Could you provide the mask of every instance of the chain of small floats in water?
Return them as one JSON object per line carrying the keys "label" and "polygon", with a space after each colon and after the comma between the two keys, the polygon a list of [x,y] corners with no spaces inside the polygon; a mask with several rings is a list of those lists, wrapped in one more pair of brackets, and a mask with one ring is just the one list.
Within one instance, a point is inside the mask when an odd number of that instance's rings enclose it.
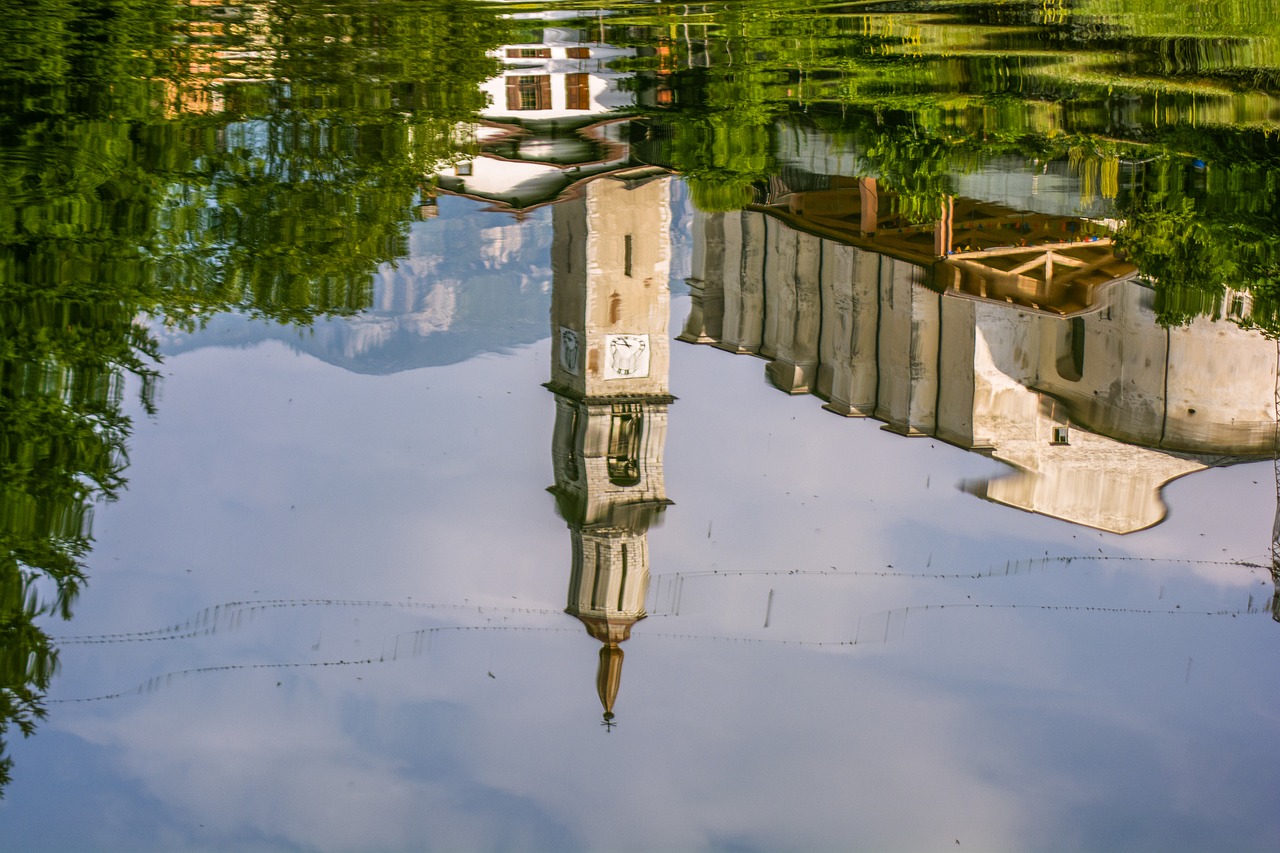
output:
{"label": "chain of small floats in water", "polygon": [[[203,609],[185,622],[145,631],[54,637],[58,646],[168,641],[214,635],[220,623],[234,631],[245,616],[261,611],[303,607],[408,609],[562,617],[565,611],[559,609],[352,599],[316,598],[231,601]],[[977,580],[1012,576],[1075,562],[1140,562],[1266,569],[1264,565],[1244,560],[1211,560],[1102,555],[1047,556],[1009,561],[983,572],[918,572],[896,570],[891,564],[883,570],[844,571],[834,567],[817,570],[706,570],[655,574],[657,598],[665,583],[671,607],[665,612],[651,613],[649,617],[677,617],[685,579],[792,576],[874,577],[935,580],[962,579]],[[478,632],[577,633],[576,628],[517,625],[436,626],[386,637],[380,655],[350,660],[216,665],[182,669],[156,676],[135,687],[92,697],[46,700],[52,704],[96,702],[153,692],[170,684],[174,678],[225,671],[277,670],[374,665],[398,660],[403,652],[414,658],[429,650],[431,636],[442,633]],[[882,645],[890,639],[889,624],[895,617],[946,609],[1056,611],[1146,615],[1195,615],[1233,618],[1270,612],[1254,606],[1252,594],[1246,608],[1213,610],[1121,608],[1079,605],[1007,604],[968,602],[906,606],[871,614],[884,622],[885,630],[869,640],[862,638],[862,616],[852,639],[835,640],[780,639],[666,632],[646,633],[654,638],[810,647]]]}

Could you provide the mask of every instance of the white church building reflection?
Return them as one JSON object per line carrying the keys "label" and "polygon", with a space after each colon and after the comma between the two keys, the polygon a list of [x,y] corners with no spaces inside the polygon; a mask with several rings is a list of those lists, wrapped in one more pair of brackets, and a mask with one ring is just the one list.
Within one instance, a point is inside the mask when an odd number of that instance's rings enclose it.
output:
{"label": "white church building reflection", "polygon": [[518,216],[578,192],[593,178],[628,169],[632,164],[629,110],[637,106],[636,88],[627,82],[636,72],[616,68],[619,61],[635,57],[640,49],[609,45],[603,27],[555,26],[555,20],[525,19],[526,41],[502,46],[492,54],[502,63],[502,72],[482,85],[488,104],[475,124],[458,128],[458,134],[477,153],[442,168],[433,180],[440,191],[490,203],[495,210],[511,211]]}

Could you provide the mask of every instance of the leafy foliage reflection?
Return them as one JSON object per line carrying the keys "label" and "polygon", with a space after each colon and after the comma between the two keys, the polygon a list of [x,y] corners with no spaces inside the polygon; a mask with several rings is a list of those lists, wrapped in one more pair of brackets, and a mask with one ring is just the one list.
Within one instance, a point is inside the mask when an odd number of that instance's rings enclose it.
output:
{"label": "leafy foliage reflection", "polygon": [[217,311],[240,311],[287,324],[358,311],[370,304],[372,275],[382,263],[403,255],[419,183],[441,163],[465,154],[454,131],[485,103],[478,85],[498,67],[487,55],[505,31],[495,14],[469,2],[320,2],[208,6],[161,0],[47,0],[33,4],[0,2],[0,211],[0,668],[0,794],[11,770],[2,739],[11,724],[28,736],[45,712],[41,699],[57,666],[57,652],[38,623],[48,614],[68,618],[85,576],[94,503],[115,498],[123,487],[131,422],[125,411],[125,387],[136,386],[144,411],[153,412],[158,356],[148,317],[191,327]]}
{"label": "leafy foliage reflection", "polygon": [[709,211],[739,208],[757,198],[783,167],[777,154],[783,141],[816,131],[826,135],[833,149],[856,155],[845,167],[880,180],[908,220],[930,221],[961,176],[1002,158],[1068,162],[1081,178],[1083,202],[1101,195],[1121,228],[1117,239],[1157,289],[1161,320],[1177,325],[1202,314],[1221,315],[1228,288],[1247,291],[1252,305],[1237,320],[1273,334],[1280,332],[1277,293],[1280,289],[1280,156],[1275,145],[1280,109],[1280,26],[1268,0],[1220,0],[1198,5],[1190,27],[1185,4],[1128,0],[978,4],[924,2],[891,11],[833,6],[811,0],[741,1],[698,6],[625,7],[626,23],[646,23],[662,44],[648,67],[655,84],[666,89],[669,109],[655,117],[651,157],[686,174],[695,203]]}

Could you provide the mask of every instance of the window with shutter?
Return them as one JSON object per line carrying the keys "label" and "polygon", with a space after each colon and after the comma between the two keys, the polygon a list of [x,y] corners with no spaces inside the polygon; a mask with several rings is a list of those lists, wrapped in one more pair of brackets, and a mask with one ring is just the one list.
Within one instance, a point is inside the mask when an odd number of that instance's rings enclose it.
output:
{"label": "window with shutter", "polygon": [[549,110],[551,104],[550,75],[525,75],[506,77],[507,107],[509,111]]}
{"label": "window with shutter", "polygon": [[581,73],[566,74],[565,80],[566,96],[566,108],[572,110],[589,110],[591,103],[589,84],[589,75]]}

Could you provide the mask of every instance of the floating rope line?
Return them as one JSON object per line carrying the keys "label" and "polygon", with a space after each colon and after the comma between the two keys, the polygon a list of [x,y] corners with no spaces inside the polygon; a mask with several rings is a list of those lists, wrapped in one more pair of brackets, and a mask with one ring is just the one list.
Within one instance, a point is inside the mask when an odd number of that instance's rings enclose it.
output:
{"label": "floating rope line", "polygon": [[841,570],[834,566],[824,569],[791,569],[727,570],[709,569],[681,572],[671,572],[655,575],[652,615],[664,616],[679,615],[685,579],[797,576],[864,578],[870,577],[939,580],[976,580],[1014,576],[1037,571],[1046,571],[1053,565],[1069,566],[1074,562],[1141,562],[1207,566],[1228,566],[1252,569],[1267,569],[1263,565],[1245,560],[1220,560],[1109,555],[1073,555],[1069,556],[1049,556],[1010,560],[1002,567],[998,565],[982,572],[932,572],[900,571],[889,565],[882,570]]}
{"label": "floating rope line", "polygon": [[1165,557],[1147,557],[1120,555],[1073,555],[1037,557],[1009,560],[1002,566],[995,566],[985,571],[923,572],[897,570],[890,564],[882,570],[843,570],[833,565],[825,569],[727,569],[710,569],[653,574],[653,579],[664,582],[677,578],[721,576],[726,577],[799,575],[861,577],[888,577],[918,579],[975,579],[1006,576],[1027,572],[1035,568],[1057,563],[1068,565],[1076,561],[1102,561],[1168,563],[1190,565],[1234,566],[1247,568],[1264,569],[1264,565],[1246,560],[1219,560]]}
{"label": "floating rope line", "polygon": [[[430,640],[438,633],[488,631],[558,633],[579,633],[575,628],[555,628],[531,626],[439,626],[411,632],[403,632],[383,639],[384,649],[380,656],[350,660],[210,665],[173,671],[150,678],[135,687],[97,696],[76,698],[46,699],[46,704],[73,704],[103,701],[150,693],[170,685],[174,678],[218,672],[283,669],[297,669],[377,665],[397,661],[402,653],[400,640],[407,640],[403,654],[410,658],[415,658],[430,650]],[[392,644],[391,653],[386,650],[388,643]]]}
{"label": "floating rope line", "polygon": [[[1267,613],[1265,609],[1253,608],[1252,599],[1246,609],[1195,610],[1178,607],[1166,610],[1075,605],[964,603],[915,605],[881,611],[859,617],[851,639],[826,640],[784,639],[664,632],[646,633],[642,636],[653,638],[818,648],[886,644],[892,636],[901,637],[905,631],[907,617],[913,610],[918,614],[949,609],[1052,611],[1080,613],[1090,612],[1123,615],[1235,617]],[[430,641],[437,634],[445,632],[461,633],[481,631],[543,633],[579,633],[575,627],[558,628],[538,626],[487,626],[438,626],[383,637],[383,652],[379,656],[350,660],[210,665],[178,670],[155,676],[132,688],[90,697],[46,700],[48,704],[75,704],[104,701],[151,693],[169,686],[175,678],[218,672],[369,666],[398,661],[402,653],[413,659],[430,650]],[[874,636],[868,640],[863,638],[864,623],[874,626]],[[899,620],[896,632],[892,630],[895,619]]]}
{"label": "floating rope line", "polygon": [[482,615],[487,611],[496,613],[540,615],[560,614],[564,611],[541,608],[519,608],[464,604],[443,604],[406,601],[316,599],[280,599],[233,601],[205,608],[183,623],[145,631],[63,636],[53,638],[56,643],[64,645],[159,641],[183,639],[214,634],[220,622],[236,628],[243,616],[261,610],[307,607],[379,607],[401,609],[428,609],[462,611],[475,611]]}
{"label": "floating rope line", "polygon": [[[810,647],[831,647],[865,645],[884,645],[890,638],[890,628],[895,618],[900,618],[899,631],[905,631],[906,618],[911,612],[919,613],[949,609],[996,610],[1059,611],[1080,613],[1089,612],[1124,615],[1153,615],[1227,617],[1251,616],[1269,612],[1251,605],[1244,609],[1196,610],[1181,608],[1166,610],[1135,608],[1117,608],[1077,605],[1000,604],[964,602],[951,604],[936,604],[909,606],[881,611],[859,617],[852,639],[828,640],[785,639],[663,632],[645,633],[642,636],[657,638]],[[869,639],[862,637],[864,622],[875,627],[875,636]],[[884,631],[879,630],[883,619]]]}
{"label": "floating rope line", "polygon": [[[563,614],[563,610],[546,608],[524,608],[483,605],[399,601],[322,598],[229,601],[203,609],[184,622],[145,631],[59,636],[52,638],[60,645],[161,641],[193,638],[215,633],[220,622],[226,622],[234,627],[243,616],[261,610],[306,607],[367,607],[487,612],[543,616]],[[1163,562],[1190,565],[1237,566],[1265,570],[1263,565],[1243,560],[1200,560],[1196,559],[1107,555],[1073,555],[1040,557],[1012,560],[983,572],[915,572],[895,570],[891,565],[884,570],[842,570],[833,566],[827,569],[708,570],[654,574],[658,591],[665,583],[681,586],[685,578],[715,577],[822,576],[865,577],[888,577],[910,579],[977,579],[1010,576],[1046,568],[1051,564],[1069,565],[1075,561]]]}

